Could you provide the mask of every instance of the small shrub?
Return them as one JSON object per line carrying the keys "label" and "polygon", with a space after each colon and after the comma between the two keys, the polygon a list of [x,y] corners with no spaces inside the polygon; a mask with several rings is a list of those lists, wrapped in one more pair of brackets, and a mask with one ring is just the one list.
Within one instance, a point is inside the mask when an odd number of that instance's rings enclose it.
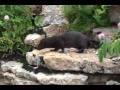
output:
{"label": "small shrub", "polygon": [[64,15],[67,17],[70,24],[69,25],[70,30],[76,30],[82,32],[89,32],[94,28],[100,26],[107,26],[111,25],[111,22],[109,18],[108,13],[109,7],[106,5],[64,5],[63,10]]}
{"label": "small shrub", "polygon": [[98,53],[99,58],[100,62],[103,62],[103,58],[107,57],[108,56],[112,57],[115,56],[119,56],[120,54],[120,38],[115,38],[117,39],[113,39],[113,40],[109,42],[107,41],[103,42],[102,46],[99,48]]}
{"label": "small shrub", "polygon": [[[24,55],[30,48],[30,47],[25,45],[24,42],[25,36],[31,32],[34,31],[34,26],[33,28],[31,20],[32,16],[32,12],[30,8],[26,5],[0,5],[0,28],[1,26],[0,31],[0,52],[4,54],[5,53],[14,53],[16,52]],[[6,14],[7,15],[9,16],[9,20],[5,20],[4,18]],[[37,18],[36,20],[38,25],[40,25],[40,21],[39,23]]]}

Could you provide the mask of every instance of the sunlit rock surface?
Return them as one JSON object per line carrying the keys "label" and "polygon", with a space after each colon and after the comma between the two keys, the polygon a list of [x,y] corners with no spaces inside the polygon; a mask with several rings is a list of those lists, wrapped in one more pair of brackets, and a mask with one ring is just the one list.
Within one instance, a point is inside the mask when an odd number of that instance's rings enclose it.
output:
{"label": "sunlit rock surface", "polygon": [[[69,52],[65,53],[55,52],[51,52],[50,49],[44,49],[42,50],[33,50],[32,52],[28,52],[26,56],[29,57],[30,58],[31,56],[31,60],[35,61],[35,56],[34,59],[32,55],[33,53],[36,57],[41,56],[43,56],[43,60],[46,66],[46,68],[53,70],[58,70],[63,71],[67,70],[68,71],[81,71],[89,73],[96,73],[113,74],[120,74],[120,64],[118,63],[114,63],[117,62],[111,59],[104,58],[104,62],[100,63],[97,54],[96,56],[96,51],[94,50],[89,51],[89,50],[84,53],[76,53],[76,50],[71,49],[71,52],[69,49]],[[26,58],[28,62],[30,60],[27,58]]]}
{"label": "sunlit rock surface", "polygon": [[31,34],[27,35],[24,41],[24,42],[26,45],[30,45],[34,47],[37,47],[42,39],[46,38],[45,37],[44,35],[40,35],[35,33],[33,34]]}
{"label": "sunlit rock surface", "polygon": [[50,24],[49,26],[43,28],[43,29],[47,34],[48,38],[49,37],[62,34],[63,33],[68,29],[68,25],[69,23],[67,19],[66,20],[66,16],[65,18],[62,12],[62,5],[43,5],[42,8],[43,6],[42,14],[44,14],[44,16],[43,25]]}

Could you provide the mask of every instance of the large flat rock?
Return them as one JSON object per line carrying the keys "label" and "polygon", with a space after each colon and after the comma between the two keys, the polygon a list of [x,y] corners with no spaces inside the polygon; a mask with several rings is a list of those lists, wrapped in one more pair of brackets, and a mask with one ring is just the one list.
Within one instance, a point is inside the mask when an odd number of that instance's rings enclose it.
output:
{"label": "large flat rock", "polygon": [[[103,63],[100,63],[97,54],[96,56],[96,51],[92,50],[90,50],[92,51],[88,50],[87,49],[85,53],[76,53],[76,51],[72,50],[74,51],[70,50],[69,52],[63,53],[55,52],[51,52],[50,49],[44,49],[42,50],[34,50],[31,52],[27,52],[26,56],[26,60],[29,61],[30,59],[31,63],[33,61],[37,61],[37,59],[35,58],[43,56],[43,61],[41,62],[44,62],[47,68],[52,70],[69,71],[81,71],[89,73],[97,73],[114,74],[120,74],[120,64],[118,60],[117,63],[115,63],[115,60],[113,60],[105,58]],[[34,53],[34,58],[33,56]]]}
{"label": "large flat rock", "polygon": [[85,85],[88,78],[88,76],[78,73],[77,74],[67,73],[60,73],[54,74],[56,73],[52,74],[54,73],[49,74],[42,72],[40,72],[36,74],[32,72],[30,72],[26,70],[23,68],[22,67],[22,63],[21,63],[14,61],[11,61],[7,62],[1,65],[1,68],[3,72],[3,76],[6,77],[11,80],[11,84],[14,85],[52,85],[50,84],[58,85]]}

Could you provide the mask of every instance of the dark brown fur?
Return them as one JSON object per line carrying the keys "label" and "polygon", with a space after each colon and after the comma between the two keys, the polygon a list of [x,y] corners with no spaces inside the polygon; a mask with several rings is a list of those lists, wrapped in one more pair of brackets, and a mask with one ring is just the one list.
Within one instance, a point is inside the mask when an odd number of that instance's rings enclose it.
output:
{"label": "dark brown fur", "polygon": [[97,48],[99,44],[100,43],[96,41],[91,39],[85,35],[82,34],[82,33],[74,31],[68,31],[70,32],[65,32],[63,35],[50,37],[42,40],[37,49],[40,49],[38,50],[45,48],[55,48],[54,51],[56,51],[60,49],[62,49],[62,52],[64,52],[64,48],[71,48],[69,47],[77,48],[78,49],[80,53],[84,52],[84,49],[91,48]]}

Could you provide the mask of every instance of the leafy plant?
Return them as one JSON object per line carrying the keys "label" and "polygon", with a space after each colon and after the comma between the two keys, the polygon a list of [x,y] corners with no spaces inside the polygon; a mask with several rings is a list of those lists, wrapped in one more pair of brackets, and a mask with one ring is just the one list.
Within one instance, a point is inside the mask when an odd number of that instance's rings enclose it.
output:
{"label": "leafy plant", "polygon": [[[0,52],[3,53],[16,53],[16,52],[24,55],[26,51],[27,51],[31,48],[27,46],[24,43],[25,36],[30,33],[30,32],[34,30],[34,26],[33,28],[31,20],[32,16],[32,12],[30,8],[26,5],[0,5],[0,28],[1,26],[0,31]],[[7,14],[9,16],[9,20],[5,20],[4,18]],[[40,25],[38,20],[38,25]]]}
{"label": "leafy plant", "polygon": [[118,29],[114,31],[117,31],[114,35],[112,39],[112,40],[116,40],[116,39],[120,38],[120,30]]}
{"label": "leafy plant", "polygon": [[115,56],[119,56],[120,54],[120,30],[117,30],[117,33],[113,34],[115,35],[113,36],[111,41],[107,41],[107,40],[103,42],[102,46],[99,48],[98,53],[99,58],[100,62],[103,62],[103,58],[107,57],[108,56],[112,57]]}
{"label": "leafy plant", "polygon": [[110,48],[111,48],[110,43],[111,42],[106,41],[105,40],[100,48],[99,47],[98,53],[99,61],[102,62],[103,62],[103,58],[106,57],[107,53],[111,51]]}
{"label": "leafy plant", "polygon": [[106,5],[101,5],[97,6],[98,7],[94,10],[94,14],[93,17],[95,18],[96,22],[97,25],[100,26],[109,26],[111,23],[110,19],[108,15],[108,13],[109,7]]}
{"label": "leafy plant", "polygon": [[98,54],[100,62],[103,62],[103,58],[107,57],[107,55],[112,56],[110,57],[117,56],[120,54],[120,38],[117,39],[110,42],[105,41],[100,48],[98,52]]}
{"label": "leafy plant", "polygon": [[107,5],[64,5],[63,10],[64,15],[67,17],[70,24],[69,25],[70,30],[76,30],[82,32],[90,32],[94,27],[103,26],[108,26],[112,23],[111,22],[108,16],[108,11],[109,9]]}

